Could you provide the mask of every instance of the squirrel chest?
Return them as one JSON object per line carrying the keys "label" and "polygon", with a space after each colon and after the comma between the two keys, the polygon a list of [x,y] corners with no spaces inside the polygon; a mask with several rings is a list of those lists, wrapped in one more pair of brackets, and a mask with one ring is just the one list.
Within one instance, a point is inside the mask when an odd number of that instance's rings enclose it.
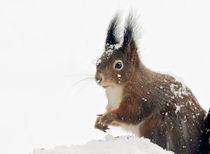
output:
{"label": "squirrel chest", "polygon": [[108,103],[112,110],[117,109],[119,106],[122,100],[123,88],[120,86],[111,86],[107,88],[106,89],[106,95],[108,99]]}
{"label": "squirrel chest", "polygon": [[[112,86],[107,88],[106,89],[106,95],[108,99],[108,104],[111,109],[112,110],[117,109],[119,106],[122,100],[123,96],[123,87],[121,86]],[[140,136],[140,134],[139,129],[140,125],[144,122],[140,123],[136,125],[122,123],[118,123],[120,126],[126,130],[130,131],[134,134],[138,136]]]}

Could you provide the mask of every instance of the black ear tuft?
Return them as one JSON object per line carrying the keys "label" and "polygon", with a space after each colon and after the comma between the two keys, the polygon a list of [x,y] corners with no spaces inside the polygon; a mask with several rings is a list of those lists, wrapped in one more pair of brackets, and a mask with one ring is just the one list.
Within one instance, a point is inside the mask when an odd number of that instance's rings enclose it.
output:
{"label": "black ear tuft", "polygon": [[133,12],[130,12],[126,21],[126,23],[124,33],[123,42],[122,46],[123,48],[128,50],[129,51],[136,50],[137,48],[134,36],[134,33],[136,33],[137,26],[136,25],[134,17],[132,13]]}
{"label": "black ear tuft", "polygon": [[111,21],[107,32],[107,36],[106,40],[105,47],[106,50],[110,48],[111,46],[111,49],[114,45],[119,43],[119,38],[115,35],[117,35],[118,26],[119,22],[119,16],[117,13]]}

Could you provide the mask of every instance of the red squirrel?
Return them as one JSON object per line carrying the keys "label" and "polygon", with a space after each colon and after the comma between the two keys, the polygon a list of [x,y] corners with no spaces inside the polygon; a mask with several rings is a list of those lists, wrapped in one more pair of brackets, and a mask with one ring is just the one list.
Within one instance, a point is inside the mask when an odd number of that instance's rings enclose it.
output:
{"label": "red squirrel", "polygon": [[202,140],[202,130],[207,130],[205,133],[209,133],[206,127],[203,128],[206,112],[199,104],[197,100],[189,88],[172,76],[155,72],[147,68],[142,62],[138,55],[138,50],[134,34],[136,34],[135,29],[135,22],[132,14],[129,14],[128,18],[127,18],[122,39],[118,38],[119,15],[117,15],[112,19],[108,29],[104,52],[97,62],[96,67],[96,72],[95,77],[97,84],[105,88],[108,104],[106,108],[106,112],[97,118],[95,124],[95,128],[105,131],[107,130],[109,125],[116,126],[120,126],[134,133],[136,136],[141,137],[149,138],[152,142],[157,144],[163,148],[179,154],[190,154],[201,153],[202,150],[206,152],[205,146],[200,150]]}

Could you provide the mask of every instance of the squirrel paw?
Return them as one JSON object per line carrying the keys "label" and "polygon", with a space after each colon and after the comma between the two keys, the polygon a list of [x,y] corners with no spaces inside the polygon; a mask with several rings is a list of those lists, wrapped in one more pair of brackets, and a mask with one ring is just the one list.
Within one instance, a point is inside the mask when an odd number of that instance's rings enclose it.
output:
{"label": "squirrel paw", "polygon": [[102,116],[101,117],[100,122],[105,125],[107,125],[111,124],[114,120],[113,121],[113,117],[112,113],[108,113]]}
{"label": "squirrel paw", "polygon": [[96,128],[105,132],[106,132],[106,130],[110,129],[107,127],[109,126],[102,123],[101,122],[102,115],[100,115],[96,120],[95,124],[95,128]]}

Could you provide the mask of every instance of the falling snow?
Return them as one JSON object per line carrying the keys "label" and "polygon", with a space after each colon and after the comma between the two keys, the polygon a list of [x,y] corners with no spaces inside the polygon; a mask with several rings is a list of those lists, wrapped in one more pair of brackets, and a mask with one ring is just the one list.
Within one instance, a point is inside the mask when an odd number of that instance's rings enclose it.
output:
{"label": "falling snow", "polygon": [[179,111],[180,113],[180,110],[183,105],[177,105],[175,104],[176,109],[175,111],[176,115]]}
{"label": "falling snow", "polygon": [[120,78],[121,78],[121,74],[117,74],[117,77]]}
{"label": "falling snow", "polygon": [[185,85],[181,84],[183,85],[180,87],[179,86],[175,84],[171,84],[170,87],[171,90],[176,97],[178,96],[178,97],[183,99],[184,98],[183,95],[188,96],[188,93]]}
{"label": "falling snow", "polygon": [[[121,46],[121,44],[110,44],[108,43],[106,44],[107,50],[113,50],[111,51],[119,49]],[[105,50],[105,52],[106,52],[106,51]]]}
{"label": "falling snow", "polygon": [[191,99],[189,102],[190,106],[192,103]]}
{"label": "falling snow", "polygon": [[148,100],[146,98],[142,98],[142,100],[146,102]]}
{"label": "falling snow", "polygon": [[99,58],[96,63],[97,67],[101,62],[101,59]]}
{"label": "falling snow", "polygon": [[114,50],[110,49],[106,51],[105,52],[105,56],[106,54],[107,58],[111,56],[113,54]]}

